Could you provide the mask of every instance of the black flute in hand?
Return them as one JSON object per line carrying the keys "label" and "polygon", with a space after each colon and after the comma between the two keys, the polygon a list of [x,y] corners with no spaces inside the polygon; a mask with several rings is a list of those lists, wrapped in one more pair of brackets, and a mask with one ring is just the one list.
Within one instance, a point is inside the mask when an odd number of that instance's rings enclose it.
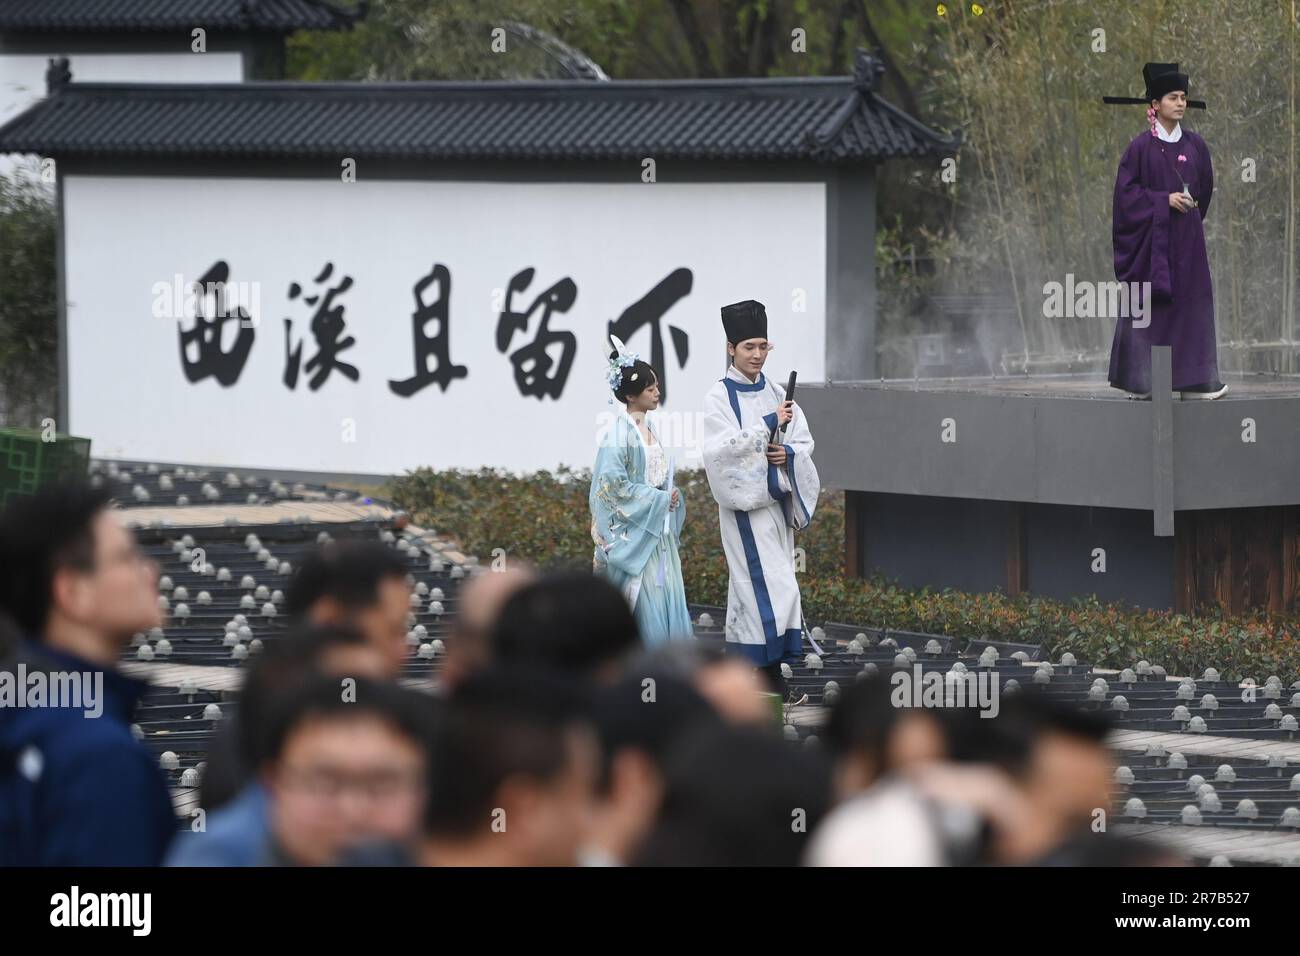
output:
{"label": "black flute in hand", "polygon": [[[785,392],[785,401],[792,401],[796,383],[797,375],[797,371],[791,371]],[[781,444],[779,439],[784,437],[784,432],[785,428],[784,424],[779,423],[772,430],[770,437],[770,444]]]}

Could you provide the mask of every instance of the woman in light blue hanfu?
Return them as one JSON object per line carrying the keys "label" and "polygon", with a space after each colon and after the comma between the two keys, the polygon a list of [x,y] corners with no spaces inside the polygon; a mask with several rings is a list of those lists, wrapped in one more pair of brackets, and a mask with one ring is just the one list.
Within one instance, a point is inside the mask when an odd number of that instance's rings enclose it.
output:
{"label": "woman in light blue hanfu", "polygon": [[622,591],[632,608],[644,643],[651,648],[672,640],[694,636],[685,598],[678,548],[685,515],[684,500],[673,483],[674,465],[645,416],[659,405],[659,381],[652,367],[628,351],[618,338],[611,336],[613,346],[606,379],[622,409],[600,441],[588,500],[592,516],[591,534],[595,543],[594,568]]}

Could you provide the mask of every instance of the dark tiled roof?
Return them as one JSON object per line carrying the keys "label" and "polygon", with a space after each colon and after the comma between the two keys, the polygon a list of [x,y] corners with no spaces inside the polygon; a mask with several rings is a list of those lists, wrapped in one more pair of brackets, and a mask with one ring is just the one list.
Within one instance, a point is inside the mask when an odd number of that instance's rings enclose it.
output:
{"label": "dark tiled roof", "polygon": [[930,130],[849,77],[826,78],[677,81],[421,83],[256,83],[217,85],[66,84],[0,129],[0,151],[31,152],[56,157],[352,157],[440,160],[697,160],[861,162],[949,153],[959,141]]}
{"label": "dark tiled roof", "polygon": [[0,32],[21,33],[43,32],[104,33],[156,32],[202,28],[240,32],[289,32],[301,29],[335,29],[349,26],[365,14],[367,3],[345,3],[340,0],[3,0],[0,4]]}

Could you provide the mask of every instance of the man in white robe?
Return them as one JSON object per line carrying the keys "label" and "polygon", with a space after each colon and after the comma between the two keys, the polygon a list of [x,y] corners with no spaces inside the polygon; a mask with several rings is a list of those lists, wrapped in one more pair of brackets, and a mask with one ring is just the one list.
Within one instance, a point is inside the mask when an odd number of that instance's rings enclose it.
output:
{"label": "man in white robe", "polygon": [[[731,362],[724,377],[706,394],[702,452],[711,491],[718,503],[722,542],[730,573],[725,633],[729,647],[766,671],[777,688],[784,688],[779,665],[799,659],[802,648],[802,610],[794,566],[794,531],[807,527],[815,510],[821,482],[811,456],[815,445],[804,415],[795,402],[785,403],[784,389],[764,376],[762,369],[769,351],[766,313],[762,304],[751,300],[722,308]],[[770,443],[771,431],[780,424],[785,430],[779,444]]]}

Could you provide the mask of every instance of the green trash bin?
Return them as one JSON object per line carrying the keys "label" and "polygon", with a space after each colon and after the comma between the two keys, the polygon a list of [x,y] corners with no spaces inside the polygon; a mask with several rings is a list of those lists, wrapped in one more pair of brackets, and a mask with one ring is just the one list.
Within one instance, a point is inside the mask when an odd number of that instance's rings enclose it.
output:
{"label": "green trash bin", "polygon": [[44,441],[42,431],[34,429],[0,428],[0,507],[6,506],[17,497],[30,495],[43,485],[63,478],[87,476],[88,471],[91,439],[56,433],[53,441]]}

